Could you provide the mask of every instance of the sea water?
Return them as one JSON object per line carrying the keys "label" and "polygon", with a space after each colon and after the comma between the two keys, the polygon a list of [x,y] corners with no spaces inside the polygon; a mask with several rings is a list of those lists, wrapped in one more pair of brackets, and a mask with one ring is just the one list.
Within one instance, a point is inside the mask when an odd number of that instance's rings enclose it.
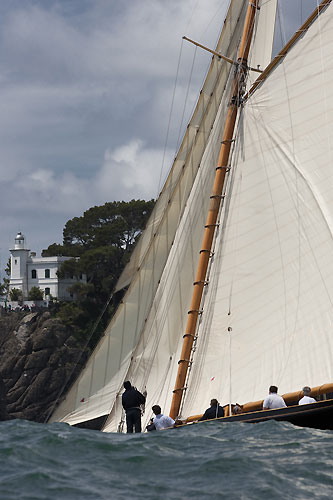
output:
{"label": "sea water", "polygon": [[333,431],[327,431],[296,427],[289,423],[267,422],[257,424],[209,422],[166,431],[159,431],[138,435],[114,434],[74,428],[64,424],[39,424],[20,420],[0,422],[0,500],[19,499],[29,500],[46,499],[78,500],[119,499],[262,499],[333,499]]}

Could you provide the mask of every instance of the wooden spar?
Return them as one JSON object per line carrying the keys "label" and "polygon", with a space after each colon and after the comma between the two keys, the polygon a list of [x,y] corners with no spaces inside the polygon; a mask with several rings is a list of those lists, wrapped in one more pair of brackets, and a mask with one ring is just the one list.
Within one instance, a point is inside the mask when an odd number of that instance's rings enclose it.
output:
{"label": "wooden spar", "polygon": [[330,4],[332,0],[322,0],[320,4],[319,4],[308,18],[287,43],[264,70],[251,87],[244,97],[245,101],[255,90],[267,77],[274,68],[278,65],[281,60],[287,53],[290,49],[297,41],[309,27],[318,16],[323,9]]}
{"label": "wooden spar", "polygon": [[243,84],[248,70],[247,61],[254,27],[255,15],[259,0],[249,0],[247,10],[244,27],[238,54],[238,65],[234,77],[232,87],[231,98],[227,114],[215,177],[208,214],[206,222],[196,277],[194,284],[190,309],[188,312],[188,319],[185,331],[181,357],[178,363],[178,368],[176,380],[170,412],[171,418],[175,419],[178,417],[184,390],[189,365],[191,357],[191,352],[196,331],[197,322],[200,312],[200,307],[212,245],[218,215],[221,202],[222,193],[226,172],[228,167],[229,157],[237,115],[238,108],[240,104],[240,98],[243,92]]}
{"label": "wooden spar", "polygon": [[[227,62],[233,65],[237,65],[237,62],[223,55],[218,52],[211,49],[183,35],[183,39],[188,41],[193,44],[211,53],[220,59],[222,59]],[[264,72],[263,71],[259,69],[249,67],[246,69],[260,73]]]}
{"label": "wooden spar", "polygon": [[211,49],[199,43],[192,40],[185,36],[183,36],[183,39],[188,41],[197,46],[211,53],[219,58],[221,58],[227,62],[234,65],[236,62],[229,58],[223,55],[218,52]]}

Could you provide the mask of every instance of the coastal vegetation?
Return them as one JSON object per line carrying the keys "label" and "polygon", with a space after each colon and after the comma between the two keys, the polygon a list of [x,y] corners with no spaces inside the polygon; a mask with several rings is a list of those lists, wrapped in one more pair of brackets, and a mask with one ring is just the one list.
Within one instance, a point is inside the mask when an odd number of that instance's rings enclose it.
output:
{"label": "coastal vegetation", "polygon": [[73,258],[63,263],[59,271],[59,277],[78,277],[87,276],[87,283],[77,282],[69,290],[76,299],[72,302],[54,303],[53,313],[64,324],[72,328],[75,335],[80,341],[86,341],[91,349],[99,339],[122,297],[123,293],[112,294],[116,283],[129,258],[138,238],[145,226],[154,205],[154,200],[147,201],[141,200],[132,200],[128,202],[120,201],[108,202],[101,206],[95,206],[84,212],[82,216],[73,218],[66,223],[63,232],[63,244],[52,244],[42,252],[42,256],[69,256]]}

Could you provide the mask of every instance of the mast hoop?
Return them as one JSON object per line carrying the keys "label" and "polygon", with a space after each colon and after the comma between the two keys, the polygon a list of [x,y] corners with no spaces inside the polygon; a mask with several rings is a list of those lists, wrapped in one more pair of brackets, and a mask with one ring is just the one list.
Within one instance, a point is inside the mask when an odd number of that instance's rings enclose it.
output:
{"label": "mast hoop", "polygon": [[193,310],[189,310],[188,313],[189,314],[197,313],[197,314],[201,315],[203,312],[202,308],[201,310],[199,309],[191,309]]}
{"label": "mast hoop", "polygon": [[186,391],[187,389],[186,385],[185,387],[178,388],[173,390],[172,392],[175,393],[182,391]]}
{"label": "mast hoop", "polygon": [[198,338],[197,335],[196,335],[192,333],[185,333],[183,336],[183,338],[188,337],[192,337],[194,340]]}
{"label": "mast hoop", "polygon": [[199,254],[204,253],[208,253],[211,255],[208,257],[212,257],[214,254],[215,253],[208,249],[201,249],[199,252]]}
{"label": "mast hoop", "polygon": [[207,281],[205,280],[200,280],[198,281],[193,282],[193,285],[197,285],[202,284],[205,286],[207,286],[209,283],[208,279]]}
{"label": "mast hoop", "polygon": [[220,198],[218,199],[223,199],[225,198],[225,194],[221,195],[217,194],[216,195],[212,195],[211,194],[210,199],[215,199]]}
{"label": "mast hoop", "polygon": [[183,363],[188,363],[186,364],[190,365],[194,362],[189,359],[187,359],[183,358],[185,359],[180,359],[178,362],[178,364]]}

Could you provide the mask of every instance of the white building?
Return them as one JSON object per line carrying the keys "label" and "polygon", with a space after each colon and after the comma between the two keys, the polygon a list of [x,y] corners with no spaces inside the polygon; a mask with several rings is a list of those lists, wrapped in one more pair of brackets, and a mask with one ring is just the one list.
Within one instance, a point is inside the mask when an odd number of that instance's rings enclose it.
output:
{"label": "white building", "polygon": [[[9,287],[9,291],[14,288],[22,290],[23,299],[27,299],[29,292],[32,287],[39,287],[44,293],[44,298],[47,299],[50,295],[61,300],[71,300],[74,298],[67,289],[79,280],[75,278],[58,279],[57,272],[64,261],[71,259],[71,257],[58,256],[50,257],[36,257],[36,253],[32,252],[27,248],[25,248],[25,237],[20,232],[16,235],[14,248],[10,249],[11,259],[11,271]],[[86,275],[82,275],[79,281],[86,283]]]}

